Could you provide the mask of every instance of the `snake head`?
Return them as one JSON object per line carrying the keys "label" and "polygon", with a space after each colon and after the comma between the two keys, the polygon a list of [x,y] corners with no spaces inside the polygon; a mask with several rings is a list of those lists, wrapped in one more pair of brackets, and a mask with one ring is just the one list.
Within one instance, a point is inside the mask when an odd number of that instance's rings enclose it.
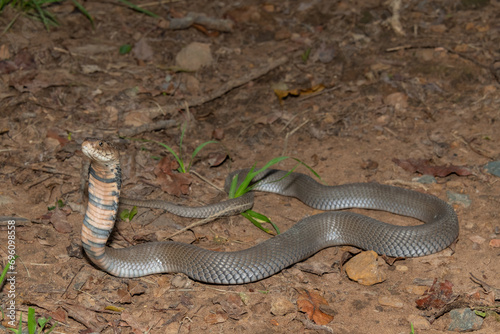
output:
{"label": "snake head", "polygon": [[119,153],[117,149],[110,143],[106,141],[98,139],[90,138],[86,138],[82,144],[82,149],[83,153],[95,163],[103,164],[107,166],[119,163]]}

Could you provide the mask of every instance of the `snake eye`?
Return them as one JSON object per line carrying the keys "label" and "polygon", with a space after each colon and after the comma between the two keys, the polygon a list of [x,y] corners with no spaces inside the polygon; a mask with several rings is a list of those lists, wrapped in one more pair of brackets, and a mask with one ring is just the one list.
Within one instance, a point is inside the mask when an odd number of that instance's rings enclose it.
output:
{"label": "snake eye", "polygon": [[100,148],[101,147],[103,146],[103,142],[101,140],[99,143]]}

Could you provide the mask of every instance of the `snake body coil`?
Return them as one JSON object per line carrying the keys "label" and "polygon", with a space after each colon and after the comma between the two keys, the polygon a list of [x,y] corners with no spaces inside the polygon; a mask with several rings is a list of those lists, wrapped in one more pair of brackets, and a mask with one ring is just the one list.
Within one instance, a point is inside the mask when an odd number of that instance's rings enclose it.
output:
{"label": "snake body coil", "polygon": [[[418,226],[394,226],[353,212],[328,212],[304,218],[287,231],[249,249],[233,252],[219,252],[207,250],[193,245],[176,242],[153,242],[120,249],[106,248],[106,243],[113,228],[120,199],[121,175],[118,152],[110,143],[88,138],[82,145],[82,150],[91,160],[89,175],[89,201],[82,228],[82,244],[89,258],[102,269],[113,275],[121,277],[137,277],[156,273],[181,272],[196,280],[209,283],[238,284],[256,281],[272,275],[293,264],[309,257],[323,248],[340,245],[351,245],[394,257],[415,257],[435,253],[449,246],[458,236],[458,220],[452,206],[434,196],[396,187],[371,183],[359,183],[336,186],[323,186],[304,174],[293,173],[283,179],[286,172],[277,170],[267,170],[256,177],[254,181],[261,180],[255,190],[295,197],[311,207],[322,210],[334,210],[348,208],[363,208],[381,210],[418,219],[426,223]],[[160,207],[180,215],[191,217],[207,217],[235,203],[229,201],[200,208],[190,208],[169,204],[165,207],[152,201],[149,206]],[[251,207],[253,202],[253,194],[235,200],[237,205]],[[231,173],[226,180],[226,185],[237,172],[241,181],[249,170],[243,170]],[[132,205],[134,200],[125,200]]]}

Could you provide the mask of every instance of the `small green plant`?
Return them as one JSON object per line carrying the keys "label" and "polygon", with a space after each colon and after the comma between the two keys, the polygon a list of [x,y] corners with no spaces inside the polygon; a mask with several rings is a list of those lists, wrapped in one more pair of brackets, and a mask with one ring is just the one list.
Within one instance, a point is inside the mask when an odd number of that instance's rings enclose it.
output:
{"label": "small green plant", "polygon": [[[45,329],[45,327],[51,319],[51,316],[47,319],[43,317],[36,319],[35,309],[30,307],[28,309],[28,334],[47,334],[53,331],[57,325],[57,321],[49,328]],[[11,265],[11,261],[8,261],[0,276],[0,286],[2,288],[5,277],[8,272]],[[17,329],[6,328],[11,331],[17,334],[23,334],[22,325],[22,313],[21,311],[18,327]],[[3,318],[4,317],[4,313],[2,309],[0,309]],[[15,261],[18,257],[16,254],[14,258]]]}
{"label": "small green plant", "polygon": [[[255,188],[259,183],[260,181],[250,186],[250,184],[253,178],[270,167],[290,157],[284,156],[272,159],[261,168],[255,171],[256,166],[255,163],[238,187],[238,175],[235,175],[231,181],[231,184],[229,194],[229,198],[236,198],[241,196]],[[247,210],[247,211],[240,213],[257,227],[265,232],[271,234],[270,230],[262,226],[262,222],[271,224],[275,230],[277,234],[281,234],[279,228],[266,216],[252,210]],[[274,181],[275,182],[285,178],[289,175],[300,165],[302,165],[309,169],[314,175],[320,179],[320,177],[313,169],[303,162],[295,158],[291,158],[298,162],[298,164],[285,174],[281,179]]]}
{"label": "small green plant", "polygon": [[410,322],[410,334],[415,334],[413,323]]}
{"label": "small green plant", "polygon": [[[182,158],[182,149],[183,141],[187,126],[185,121],[181,127],[181,135],[179,143],[179,154],[176,154],[174,150],[169,146],[163,143],[155,141],[151,141],[160,145],[168,150],[175,158],[179,165],[178,171],[182,173],[189,173],[191,167],[197,154],[208,144],[214,144],[219,142],[214,140],[208,141],[201,144],[194,150],[192,154],[189,162],[187,166],[185,164]],[[144,141],[149,141],[148,139]]]}
{"label": "small green plant", "polygon": [[61,208],[65,206],[64,202],[60,199],[58,200],[57,200],[54,206],[51,206],[47,208],[49,209],[47,210],[52,211],[56,209],[56,207],[60,209]]}
{"label": "small green plant", "polygon": [[[46,8],[52,5],[62,2],[66,0],[0,0],[0,12],[9,4],[18,11],[19,14],[10,22],[4,30],[5,33],[14,23],[20,14],[42,22],[48,31],[52,27],[60,26],[56,16],[46,9]],[[126,0],[118,0],[122,3],[132,9],[142,13],[157,18],[157,15],[134,4]],[[94,19],[81,3],[76,0],[71,0],[75,7],[88,18],[92,26],[94,25]]]}
{"label": "small green plant", "polygon": [[131,210],[125,209],[120,213],[120,218],[125,221],[131,221],[138,211],[136,206],[134,206]]}
{"label": "small green plant", "polygon": [[309,59],[310,55],[312,49],[311,48],[307,48],[301,56],[302,61],[305,63],[307,63],[308,59]]}

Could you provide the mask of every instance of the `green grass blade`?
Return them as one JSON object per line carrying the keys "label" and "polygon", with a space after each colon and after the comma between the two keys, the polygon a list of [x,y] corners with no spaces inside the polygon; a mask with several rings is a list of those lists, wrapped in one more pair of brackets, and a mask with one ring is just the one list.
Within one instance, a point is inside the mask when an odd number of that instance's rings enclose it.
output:
{"label": "green grass blade", "polygon": [[36,322],[35,313],[35,309],[30,307],[28,309],[28,330],[29,334],[35,334],[36,330],[36,326],[37,326]]}
{"label": "green grass blade", "polygon": [[184,136],[187,128],[187,122],[184,122],[181,126],[181,134],[179,144],[179,156],[183,157],[182,156],[182,148]]}
{"label": "green grass blade", "polygon": [[[0,276],[0,287],[2,286],[3,282],[8,271],[11,265],[10,261],[7,261],[7,263]],[[18,257],[16,254],[14,257],[14,262]]]}
{"label": "green grass blade", "polygon": [[[44,334],[48,334],[52,332],[54,330],[58,323],[56,322],[47,330],[46,330]],[[50,321],[51,318],[49,317],[48,321]]]}
{"label": "green grass blade", "polygon": [[293,158],[294,160],[298,162],[305,167],[312,173],[320,180],[322,180],[320,175],[311,167],[299,159],[295,158]]}
{"label": "green grass blade", "polygon": [[121,2],[125,4],[131,8],[137,11],[155,18],[158,18],[159,16],[153,13],[138,6],[126,0],[118,0]]}
{"label": "green grass blade", "polygon": [[18,329],[15,329],[7,328],[7,330],[11,331],[17,334],[22,334],[22,312],[20,312],[20,316]]}
{"label": "green grass blade", "polygon": [[234,175],[231,181],[230,191],[229,192],[228,197],[231,198],[235,198],[236,191],[238,180],[238,174],[237,174],[235,175]]}
{"label": "green grass blade", "polygon": [[264,171],[270,167],[271,166],[289,158],[290,157],[285,156],[281,156],[283,157],[279,157],[271,159],[266,165],[254,173],[256,174],[256,175]]}
{"label": "green grass blade", "polygon": [[272,222],[268,217],[260,213],[256,212],[252,210],[247,210],[246,213],[247,213],[255,219],[263,221],[272,225],[278,235],[279,233],[280,235],[280,231],[277,225]]}
{"label": "green grass blade", "polygon": [[213,144],[218,143],[218,141],[212,140],[210,141],[208,141],[201,144],[193,151],[193,152],[187,169],[188,173],[196,156],[205,146],[209,144]]}
{"label": "green grass blade", "polygon": [[169,151],[174,157],[179,164],[179,171],[182,171],[180,172],[184,173],[186,172],[183,161],[182,160],[175,152],[174,150],[167,145],[160,142],[154,141],[152,141],[160,145]]}
{"label": "green grass blade", "polygon": [[94,22],[93,18],[90,14],[85,8],[84,6],[80,4],[77,0],[72,0],[72,1],[76,8],[81,12],[88,18],[91,23],[92,27],[94,27]]}
{"label": "green grass blade", "polygon": [[272,234],[271,230],[268,229],[262,226],[263,225],[246,212],[244,212],[240,214],[242,215],[251,222],[257,227],[263,231],[269,234]]}
{"label": "green grass blade", "polygon": [[256,165],[254,164],[251,168],[250,170],[243,181],[238,188],[235,193],[235,197],[239,197],[249,191],[248,186],[256,174],[254,172]]}

